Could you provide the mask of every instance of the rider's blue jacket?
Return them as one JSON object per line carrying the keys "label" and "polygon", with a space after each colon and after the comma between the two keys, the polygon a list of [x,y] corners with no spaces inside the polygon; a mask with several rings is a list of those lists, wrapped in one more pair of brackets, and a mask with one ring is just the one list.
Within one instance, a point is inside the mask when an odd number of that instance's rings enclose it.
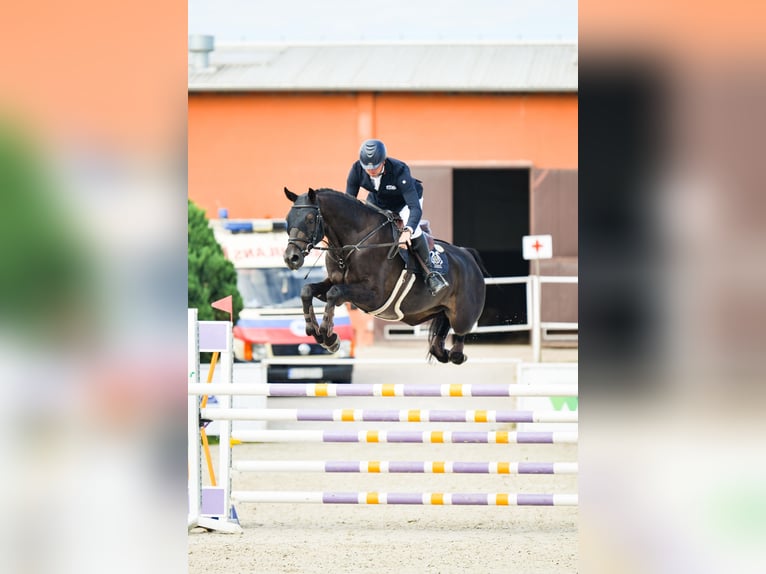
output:
{"label": "rider's blue jacket", "polygon": [[385,161],[385,165],[378,192],[375,189],[372,180],[362,167],[359,161],[354,162],[347,178],[346,193],[356,197],[360,187],[369,191],[368,200],[379,208],[392,211],[398,213],[405,205],[409,207],[409,217],[405,225],[414,231],[422,218],[422,209],[419,201],[423,193],[422,182],[412,177],[408,166],[402,161],[388,157]]}

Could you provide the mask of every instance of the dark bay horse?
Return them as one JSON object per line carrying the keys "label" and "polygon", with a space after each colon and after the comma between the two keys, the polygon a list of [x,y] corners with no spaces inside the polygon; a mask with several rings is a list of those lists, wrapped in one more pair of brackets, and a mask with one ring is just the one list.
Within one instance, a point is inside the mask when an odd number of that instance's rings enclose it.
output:
{"label": "dark bay horse", "polygon": [[[326,263],[327,277],[322,282],[304,285],[301,294],[307,334],[314,337],[320,345],[333,352],[339,347],[338,335],[333,332],[334,308],[348,301],[365,312],[380,318],[415,325],[431,320],[429,332],[429,354],[441,362],[460,364],[466,360],[463,350],[465,337],[477,321],[483,309],[485,298],[485,270],[477,252],[473,249],[457,247],[442,241],[435,241],[436,251],[447,263],[445,277],[450,285],[433,297],[421,277],[408,270],[402,257],[397,254],[398,231],[393,215],[366,204],[344,193],[329,189],[310,190],[299,196],[285,188],[285,195],[294,204],[287,215],[288,245],[284,253],[284,260],[289,268],[295,270],[303,265],[305,257],[312,248],[326,249]],[[314,296],[326,303],[321,324],[317,322],[312,303]],[[446,351],[445,341],[451,327],[454,332],[452,349]],[[318,247],[324,237],[327,247]]]}

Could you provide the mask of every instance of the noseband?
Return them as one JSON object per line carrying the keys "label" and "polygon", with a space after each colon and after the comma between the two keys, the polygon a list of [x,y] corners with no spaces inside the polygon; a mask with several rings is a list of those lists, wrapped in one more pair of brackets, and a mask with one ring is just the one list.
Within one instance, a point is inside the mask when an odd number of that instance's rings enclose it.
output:
{"label": "noseband", "polygon": [[[316,220],[312,237],[308,241],[300,238],[290,238],[288,241],[288,245],[293,245],[300,249],[303,255],[307,255],[324,236],[323,222],[319,206],[315,205],[293,205],[293,208],[301,208],[314,209],[316,212]],[[303,243],[303,247],[297,244],[297,242]],[[294,226],[292,229],[297,229],[303,231]]]}

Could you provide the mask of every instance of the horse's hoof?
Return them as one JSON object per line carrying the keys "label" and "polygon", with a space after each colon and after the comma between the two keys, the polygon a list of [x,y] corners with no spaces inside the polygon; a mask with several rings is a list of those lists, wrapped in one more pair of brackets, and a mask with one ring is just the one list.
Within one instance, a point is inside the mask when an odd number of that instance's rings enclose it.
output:
{"label": "horse's hoof", "polygon": [[458,365],[462,364],[467,361],[467,357],[465,354],[461,353],[450,353],[449,356],[449,361],[453,363],[454,364]]}
{"label": "horse's hoof", "polygon": [[334,337],[337,338],[337,334],[330,329],[320,326],[318,336],[321,338],[325,345],[330,345]]}
{"label": "horse's hoof", "polygon": [[329,352],[334,353],[338,351],[340,347],[340,340],[337,334],[333,333],[331,337],[326,340],[324,346]]}
{"label": "horse's hoof", "polygon": [[449,362],[449,358],[446,352],[442,351],[437,353],[434,349],[430,349],[430,353],[438,362],[443,363],[447,363]]}

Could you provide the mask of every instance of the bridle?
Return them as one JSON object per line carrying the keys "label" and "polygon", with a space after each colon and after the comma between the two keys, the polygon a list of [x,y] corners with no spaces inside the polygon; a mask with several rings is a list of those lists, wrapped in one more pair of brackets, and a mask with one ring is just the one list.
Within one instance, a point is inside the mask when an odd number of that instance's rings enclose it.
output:
{"label": "bridle", "polygon": [[[338,265],[342,269],[346,267],[346,262],[353,253],[363,248],[384,247],[391,247],[388,257],[390,260],[395,254],[399,246],[398,242],[362,245],[384,227],[389,224],[395,225],[395,218],[393,214],[376,208],[380,213],[386,215],[386,219],[356,243],[352,245],[336,246],[327,241],[327,247],[321,247],[317,245],[324,238],[324,228],[322,215],[318,205],[309,204],[307,205],[293,205],[293,208],[315,209],[316,213],[316,220],[313,234],[310,240],[294,237],[288,238],[288,245],[293,245],[299,249],[305,258],[312,249],[325,250],[328,254]],[[303,232],[300,228],[294,227],[293,229]],[[302,247],[297,242],[303,243]]]}
{"label": "bridle", "polygon": [[[293,208],[301,208],[312,209],[316,211],[316,219],[313,234],[309,240],[304,239],[297,237],[291,237],[288,241],[288,245],[293,245],[300,249],[303,256],[305,257],[311,250],[315,248],[317,243],[324,237],[324,228],[321,213],[319,206],[310,204],[308,205],[294,205]],[[291,229],[298,229],[298,231],[303,232],[300,228],[295,227]],[[297,242],[304,243],[302,248]]]}

